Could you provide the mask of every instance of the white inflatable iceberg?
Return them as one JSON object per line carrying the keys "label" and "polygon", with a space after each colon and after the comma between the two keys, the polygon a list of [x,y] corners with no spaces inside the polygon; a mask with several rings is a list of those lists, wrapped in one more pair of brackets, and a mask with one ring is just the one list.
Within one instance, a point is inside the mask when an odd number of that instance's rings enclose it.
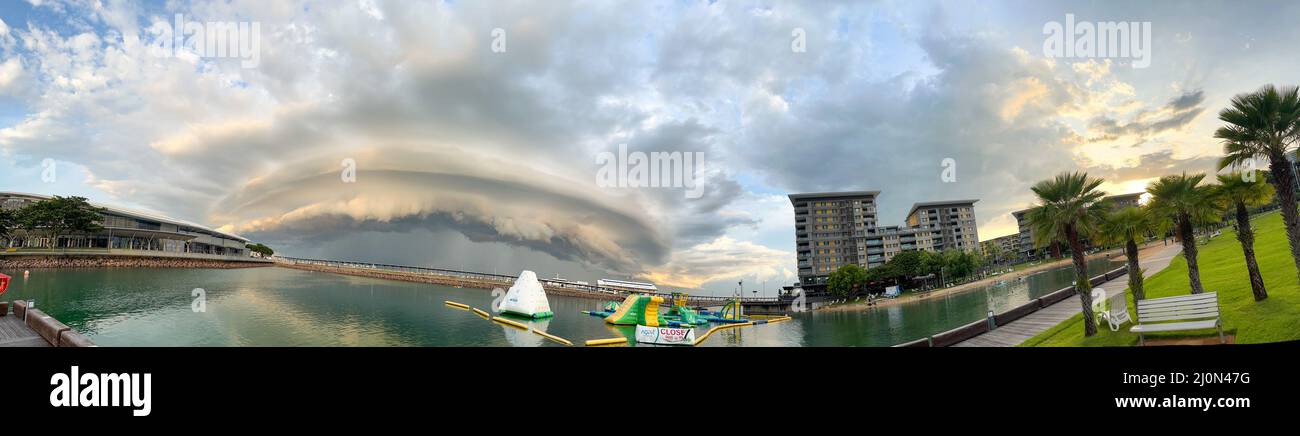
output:
{"label": "white inflatable iceberg", "polygon": [[507,292],[504,299],[499,308],[500,312],[531,318],[544,318],[553,316],[544,290],[533,271],[524,270]]}

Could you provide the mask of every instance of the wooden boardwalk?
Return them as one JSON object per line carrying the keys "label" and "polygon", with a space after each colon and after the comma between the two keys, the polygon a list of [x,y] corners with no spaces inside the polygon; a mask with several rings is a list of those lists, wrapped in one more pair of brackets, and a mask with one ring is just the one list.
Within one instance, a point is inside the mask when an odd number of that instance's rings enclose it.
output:
{"label": "wooden boardwalk", "polygon": [[[1066,299],[1003,326],[999,326],[991,331],[953,345],[957,347],[1014,347],[1083,311],[1076,295]],[[1144,273],[1144,277],[1148,277],[1168,266],[1172,259],[1180,253],[1180,245],[1172,244],[1157,248],[1147,256],[1139,260],[1140,266]],[[1123,292],[1128,286],[1128,278],[1127,274],[1095,287],[1107,290],[1108,296],[1116,292]]]}
{"label": "wooden boardwalk", "polygon": [[49,343],[26,325],[21,318],[13,314],[0,317],[0,347],[51,347]]}

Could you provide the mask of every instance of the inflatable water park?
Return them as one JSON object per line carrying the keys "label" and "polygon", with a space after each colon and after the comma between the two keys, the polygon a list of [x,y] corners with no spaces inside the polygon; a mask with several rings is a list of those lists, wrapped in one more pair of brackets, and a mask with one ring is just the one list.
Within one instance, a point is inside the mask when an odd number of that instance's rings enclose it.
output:
{"label": "inflatable water park", "polygon": [[[622,302],[606,302],[603,310],[581,312],[586,315],[600,318],[609,326],[636,326],[633,338],[637,343],[661,345],[699,345],[715,332],[720,330],[787,321],[792,318],[785,316],[763,319],[751,319],[744,316],[740,298],[727,300],[717,311],[688,307],[688,294],[674,291],[668,299],[661,295],[633,293],[625,297]],[[510,344],[535,344],[526,333],[530,332],[536,335],[538,341],[545,339],[571,347],[573,342],[544,331],[550,319],[556,316],[551,310],[546,292],[533,271],[525,270],[519,275],[496,310],[502,316],[494,316],[486,311],[453,301],[444,301],[446,306],[475,314],[481,318],[515,330],[506,332]],[[629,340],[626,336],[606,339],[594,339],[585,341],[586,346],[626,345]],[[523,319],[527,323],[516,320],[511,317]],[[707,327],[702,334],[696,332]]]}
{"label": "inflatable water park", "polygon": [[[622,303],[608,302],[604,311],[584,311],[588,315],[602,318],[605,323],[613,325],[636,325],[635,338],[639,343],[669,345],[697,345],[714,332],[721,329],[755,325],[785,321],[791,319],[787,317],[759,320],[753,320],[743,317],[743,310],[739,299],[730,300],[717,312],[690,308],[687,304],[687,294],[679,292],[673,292],[670,307],[664,307],[665,297],[655,295],[633,294],[626,297]],[[696,328],[711,324],[720,324],[697,336]]]}

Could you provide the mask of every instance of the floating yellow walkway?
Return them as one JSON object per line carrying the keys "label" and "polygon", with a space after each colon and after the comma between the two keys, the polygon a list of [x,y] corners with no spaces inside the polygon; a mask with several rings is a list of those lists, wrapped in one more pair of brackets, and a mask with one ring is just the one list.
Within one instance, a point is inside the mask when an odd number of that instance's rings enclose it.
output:
{"label": "floating yellow walkway", "polygon": [[492,317],[491,320],[495,322],[517,328],[526,331],[531,329],[526,325],[515,321],[500,317]]}
{"label": "floating yellow walkway", "polygon": [[533,329],[532,332],[545,338],[558,343],[563,344],[567,346],[573,346],[572,342],[566,339],[555,336],[543,331]]}
{"label": "floating yellow walkway", "polygon": [[747,322],[743,323],[727,324],[716,326],[707,331],[704,335],[698,337],[692,345],[698,345],[701,343],[716,331],[721,330],[753,325],[753,322]]}
{"label": "floating yellow walkway", "polygon": [[450,301],[443,302],[448,306],[463,310],[471,311],[480,317],[484,319],[525,331],[530,331],[549,340],[568,346],[573,346],[572,342],[568,340],[548,333],[540,330],[532,329],[527,325],[516,321],[500,317],[493,317],[487,312],[483,310],[459,303]]}
{"label": "floating yellow walkway", "polygon": [[587,346],[598,346],[607,345],[626,344],[628,341],[626,337],[619,337],[621,338],[599,339],[595,339],[586,341],[585,344]]}

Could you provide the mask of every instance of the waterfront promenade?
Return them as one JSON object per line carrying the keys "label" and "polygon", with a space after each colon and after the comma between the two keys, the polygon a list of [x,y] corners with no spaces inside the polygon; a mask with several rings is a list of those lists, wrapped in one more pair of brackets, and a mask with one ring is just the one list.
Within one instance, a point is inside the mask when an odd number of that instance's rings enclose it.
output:
{"label": "waterfront promenade", "polygon": [[50,347],[51,345],[43,338],[25,324],[22,319],[16,316],[10,315],[8,316],[0,316],[0,347]]}
{"label": "waterfront promenade", "polygon": [[[993,330],[952,345],[956,347],[1014,347],[1044,331],[1055,326],[1081,312],[1081,307],[1077,296],[1072,296]],[[1153,249],[1146,257],[1139,258],[1139,264],[1145,278],[1164,269],[1181,252],[1181,244],[1172,244]],[[1116,292],[1124,292],[1128,286],[1128,275],[1124,274],[1093,288],[1105,289],[1108,297]],[[1126,324],[1123,328],[1129,328],[1131,324]]]}

